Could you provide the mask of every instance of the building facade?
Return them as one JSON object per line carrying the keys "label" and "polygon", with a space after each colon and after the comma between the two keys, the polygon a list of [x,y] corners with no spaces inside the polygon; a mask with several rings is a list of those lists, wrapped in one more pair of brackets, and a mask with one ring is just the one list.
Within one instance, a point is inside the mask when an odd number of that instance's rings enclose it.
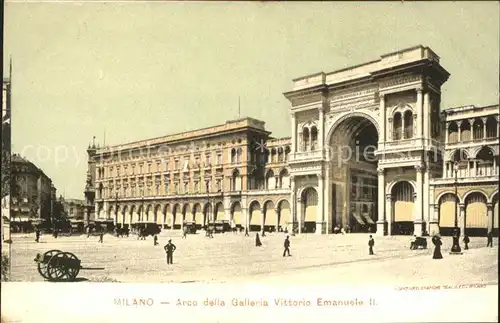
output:
{"label": "building facade", "polygon": [[11,159],[11,107],[12,77],[12,68],[10,68],[9,74],[10,74],[8,78],[3,78],[2,87],[2,123],[1,127],[2,129],[1,152],[1,180],[2,184],[1,191],[1,226],[2,246],[4,241],[10,241],[10,189],[11,179],[10,175]]}
{"label": "building facade", "polygon": [[50,178],[40,169],[31,162],[17,154],[13,154],[11,158],[11,175],[12,179],[11,188],[11,228],[12,232],[23,232],[32,231],[34,226],[49,223],[52,215],[55,201],[55,189]]}
{"label": "building facade", "polygon": [[[166,229],[180,229],[185,221],[194,221],[201,226],[209,221],[223,219],[236,225],[258,231],[271,228],[294,227],[300,232],[332,233],[336,227],[348,227],[358,231],[370,231],[379,234],[416,234],[433,233],[450,227],[450,195],[457,186],[459,197],[457,223],[463,228],[482,233],[498,227],[498,190],[493,184],[498,181],[498,105],[484,108],[468,107],[440,111],[441,87],[451,75],[440,65],[440,58],[428,47],[419,46],[380,56],[378,60],[326,74],[322,72],[293,80],[293,89],[283,94],[291,103],[291,138],[273,139],[261,121],[250,118],[230,121],[218,126],[107,148],[89,147],[89,168],[86,191],[96,195],[87,201],[95,211],[95,217],[124,226],[133,226],[143,222],[156,223]],[[466,166],[453,157],[458,148]],[[451,165],[459,169],[456,180]]]}

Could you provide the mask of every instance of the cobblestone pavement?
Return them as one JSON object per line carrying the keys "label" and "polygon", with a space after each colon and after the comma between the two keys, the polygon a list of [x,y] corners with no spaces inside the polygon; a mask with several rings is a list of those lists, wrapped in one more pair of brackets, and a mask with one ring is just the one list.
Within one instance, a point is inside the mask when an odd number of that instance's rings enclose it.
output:
{"label": "cobblestone pavement", "polygon": [[[55,249],[72,252],[81,260],[84,267],[100,267],[105,269],[96,271],[82,270],[78,276],[83,281],[154,282],[241,282],[327,284],[395,284],[416,285],[440,283],[477,283],[498,284],[498,239],[494,239],[494,248],[486,248],[486,238],[471,238],[470,248],[461,255],[449,255],[451,237],[443,237],[443,260],[432,260],[433,245],[428,238],[429,250],[409,250],[410,236],[375,237],[375,256],[368,256],[368,234],[330,235],[319,235],[307,234],[290,237],[292,257],[282,257],[284,234],[270,234],[262,238],[263,247],[255,247],[255,234],[245,238],[242,234],[225,233],[208,240],[203,234],[190,235],[184,240],[178,232],[166,232],[159,236],[159,245],[154,248],[151,236],[145,241],[138,241],[136,237],[118,238],[106,234],[103,244],[98,243],[98,237],[75,236],[54,238],[47,235],[43,236],[40,243],[34,243],[34,236],[13,236],[12,253],[12,281],[42,281],[33,260],[36,254]],[[170,237],[178,248],[174,255],[174,265],[167,266],[163,246]]]}

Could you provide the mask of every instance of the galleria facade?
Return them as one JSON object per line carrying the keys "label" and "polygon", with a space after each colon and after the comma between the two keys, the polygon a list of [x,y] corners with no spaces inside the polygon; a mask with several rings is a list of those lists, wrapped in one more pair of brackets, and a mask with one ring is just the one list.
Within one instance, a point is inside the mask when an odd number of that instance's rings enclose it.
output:
{"label": "galleria facade", "polygon": [[484,234],[490,230],[498,235],[499,125],[499,106],[467,106],[440,110],[441,87],[451,75],[440,65],[440,58],[428,47],[419,46],[380,56],[377,60],[326,74],[319,73],[294,79],[292,90],[283,94],[290,102],[291,124],[291,138],[273,138],[263,122],[252,118],[233,120],[220,125],[117,146],[100,148],[93,145],[88,148],[88,170],[85,194],[88,208],[87,221],[113,221],[116,226],[133,227],[141,223],[154,223],[167,230],[181,229],[185,221],[193,221],[200,226],[212,221],[228,220],[232,225],[257,231],[288,227],[299,232],[332,233],[336,227],[348,227],[355,231],[370,231],[379,234],[445,234],[456,225],[469,235]]}

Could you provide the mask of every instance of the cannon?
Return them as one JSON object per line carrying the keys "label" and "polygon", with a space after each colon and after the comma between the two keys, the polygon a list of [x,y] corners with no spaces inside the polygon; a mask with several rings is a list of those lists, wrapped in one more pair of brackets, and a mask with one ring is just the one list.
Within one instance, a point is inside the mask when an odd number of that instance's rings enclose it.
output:
{"label": "cannon", "polygon": [[42,255],[38,253],[34,260],[37,264],[37,268],[40,275],[44,278],[50,281],[74,281],[81,269],[86,270],[101,270],[104,268],[85,268],[81,266],[81,260],[76,257],[72,252],[64,252],[60,250],[49,250]]}

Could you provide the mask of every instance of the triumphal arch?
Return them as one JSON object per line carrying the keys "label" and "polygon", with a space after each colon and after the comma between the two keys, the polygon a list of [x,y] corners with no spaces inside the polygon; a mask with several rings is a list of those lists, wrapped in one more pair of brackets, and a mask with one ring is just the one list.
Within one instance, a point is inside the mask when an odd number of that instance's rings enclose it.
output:
{"label": "triumphal arch", "polygon": [[291,103],[291,151],[289,161],[291,180],[291,202],[292,213],[300,231],[326,233],[353,223],[368,226],[378,234],[391,233],[406,233],[423,234],[429,227],[429,179],[442,176],[443,154],[441,144],[443,140],[441,116],[440,112],[441,88],[450,75],[440,64],[440,58],[428,47],[418,46],[381,56],[378,60],[340,70],[327,74],[323,72],[294,79],[292,90],[283,94]]}

